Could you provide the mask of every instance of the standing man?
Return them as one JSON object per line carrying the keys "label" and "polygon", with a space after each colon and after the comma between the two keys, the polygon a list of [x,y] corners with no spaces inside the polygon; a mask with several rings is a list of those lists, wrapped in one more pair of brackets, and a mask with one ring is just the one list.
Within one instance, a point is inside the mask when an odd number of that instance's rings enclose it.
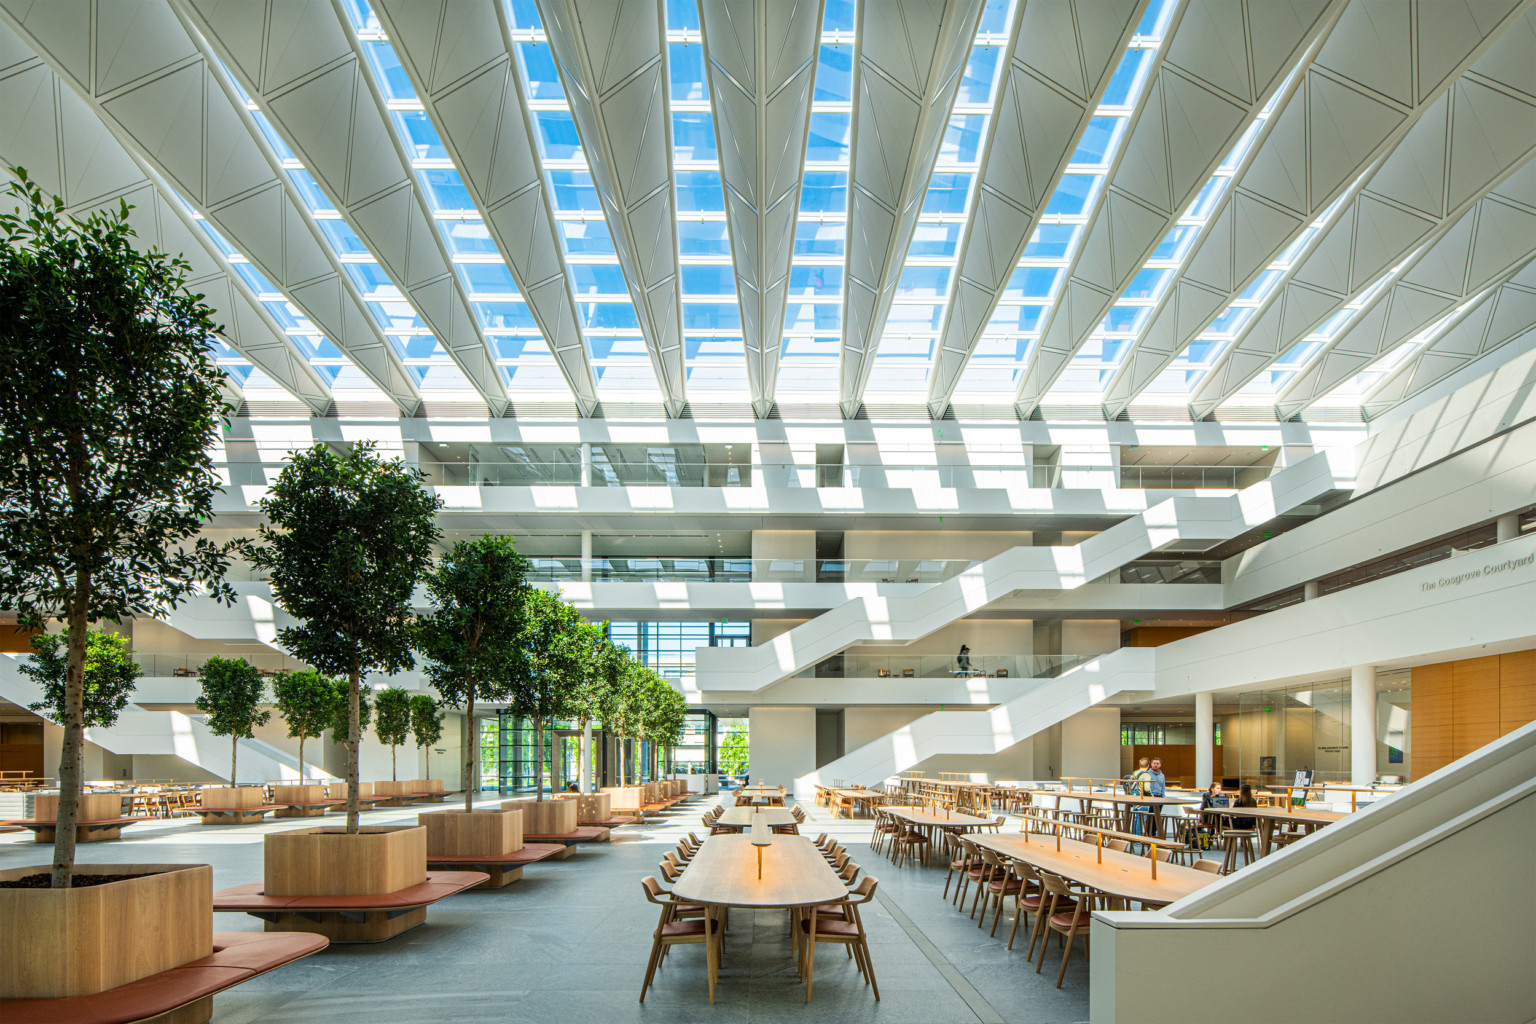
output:
{"label": "standing man", "polygon": [[[1147,782],[1143,795],[1162,797],[1166,795],[1166,780],[1161,768],[1162,764],[1160,758],[1153,757],[1150,762],[1150,767],[1146,776]],[[1150,814],[1149,821],[1149,835],[1155,838],[1161,837],[1160,805],[1152,805],[1147,808]]]}

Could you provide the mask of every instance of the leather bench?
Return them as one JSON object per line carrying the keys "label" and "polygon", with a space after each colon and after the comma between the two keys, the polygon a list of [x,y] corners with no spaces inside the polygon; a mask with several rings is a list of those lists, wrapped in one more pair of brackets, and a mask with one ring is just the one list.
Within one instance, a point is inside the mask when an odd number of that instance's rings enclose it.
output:
{"label": "leather bench", "polygon": [[482,871],[489,875],[489,880],[477,888],[500,888],[521,878],[523,865],[548,858],[562,859],[568,855],[568,847],[561,844],[525,844],[519,851],[495,855],[474,854],[456,855],[428,855],[428,868],[446,870],[469,868]]}
{"label": "leather bench", "polygon": [[266,932],[300,931],[321,934],[335,942],[374,942],[386,940],[425,922],[426,906],[487,881],[490,875],[479,871],[428,871],[425,881],[390,893],[353,895],[266,895],[260,882],[215,891],[212,902],[214,912],[243,912],[264,922]]}

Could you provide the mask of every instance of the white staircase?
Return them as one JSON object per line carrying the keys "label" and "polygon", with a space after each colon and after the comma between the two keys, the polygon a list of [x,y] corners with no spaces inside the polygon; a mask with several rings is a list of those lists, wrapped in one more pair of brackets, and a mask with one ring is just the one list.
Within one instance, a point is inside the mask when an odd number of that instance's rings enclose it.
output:
{"label": "white staircase", "polygon": [[1272,978],[1260,997],[1241,999],[1233,1013],[1244,1021],[1527,1021],[1536,1013],[1536,973],[1531,970],[1536,934],[1536,872],[1532,872],[1532,848],[1536,841],[1536,728],[1533,722],[1383,800],[1158,912],[1096,912],[1092,929],[1091,1007],[1094,1024],[1190,1020],[1186,1000],[1147,998],[1168,980],[1168,964],[1243,964]]}
{"label": "white staircase", "polygon": [[867,596],[850,600],[761,645],[745,648],[699,648],[696,653],[697,701],[738,700],[786,679],[856,644],[904,645],[915,641],[1020,590],[1072,590],[1154,551],[1204,551],[1329,493],[1352,487],[1352,451],[1335,450],[1315,454],[1233,495],[1217,497],[1176,497],[1165,501],[1072,547],[1015,547],[910,597]]}
{"label": "white staircase", "polygon": [[[151,710],[129,703],[112,727],[86,729],[85,740],[117,755],[175,756],[221,779],[229,779],[231,748],[229,738],[213,735],[202,722],[178,711]],[[262,740],[239,740],[238,768],[242,781],[300,779],[298,758]],[[19,671],[20,656],[0,654],[0,697],[25,708],[41,699],[40,687]],[[304,774],[311,779],[334,778],[307,761]],[[56,774],[56,766],[44,766],[47,774]]]}

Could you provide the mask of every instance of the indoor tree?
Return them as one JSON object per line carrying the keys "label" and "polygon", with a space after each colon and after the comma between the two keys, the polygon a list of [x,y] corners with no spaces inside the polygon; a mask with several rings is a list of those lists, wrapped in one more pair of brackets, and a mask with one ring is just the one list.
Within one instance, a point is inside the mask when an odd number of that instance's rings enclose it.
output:
{"label": "indoor tree", "polygon": [[185,285],[190,266],[177,256],[135,249],[127,204],[80,219],[65,215],[63,200],[47,197],[19,168],[6,191],[14,212],[0,213],[0,454],[0,608],[17,612],[21,628],[38,628],[61,619],[68,635],[58,716],[63,735],[58,772],[59,796],[51,885],[70,887],[82,776],[86,665],[91,624],[131,616],[163,616],[201,588],[220,601],[233,601],[233,591],[223,581],[228,552],[199,535],[220,485],[211,465],[221,426],[230,410],[222,398],[223,374],[211,357],[215,312]]}
{"label": "indoor tree", "polygon": [[[104,630],[90,630],[86,642],[86,658],[83,675],[81,717],[84,726],[108,727],[114,724],[127,703],[143,670],[133,658],[126,637]],[[59,635],[39,634],[32,637],[33,658],[19,666],[19,671],[33,679],[42,690],[42,699],[28,707],[57,723],[65,713],[69,638],[67,632]]]}
{"label": "indoor tree", "polygon": [[428,694],[416,694],[410,698],[411,730],[418,748],[423,750],[424,758],[424,775],[430,779],[430,759],[431,747],[441,740],[444,714],[438,701]]}
{"label": "indoor tree", "polygon": [[581,670],[571,697],[571,716],[582,730],[580,759],[580,791],[586,793],[590,788],[589,767],[591,763],[591,723],[599,718],[629,657],[628,649],[614,643],[608,635],[607,624],[582,622],[576,642],[582,647]]}
{"label": "indoor tree", "polygon": [[381,742],[389,746],[391,755],[391,781],[396,781],[396,751],[398,746],[406,743],[410,737],[411,727],[411,696],[407,689],[392,687],[377,692],[375,696],[375,731]]}
{"label": "indoor tree", "polygon": [[575,712],[575,696],[583,668],[583,620],[574,607],[545,588],[530,588],[525,599],[525,622],[521,643],[526,659],[526,670],[517,675],[511,700],[514,715],[533,720],[535,736],[535,778],[536,800],[542,800],[544,775],[544,726],[554,719],[572,717]]}
{"label": "indoor tree", "polygon": [[469,739],[463,754],[463,787],[466,811],[471,810],[479,765],[479,738],[474,719],[475,700],[505,701],[527,668],[521,642],[529,563],[517,551],[511,537],[486,535],[470,540],[457,540],[427,576],[426,587],[435,609],[418,622],[416,643],[428,678],[448,706],[465,708]]}
{"label": "indoor tree", "polygon": [[258,540],[242,542],[243,553],[253,565],[269,573],[274,600],[300,623],[278,631],[278,641],[298,659],[329,675],[346,677],[345,737],[348,795],[346,832],[357,833],[359,820],[359,749],[362,733],[362,680],[371,672],[397,673],[415,666],[410,647],[413,635],[412,592],[430,566],[432,547],[439,537],[435,515],[443,502],[422,485],[423,474],[398,459],[381,459],[371,442],[359,442],[340,455],[322,443],[293,455],[259,505],[267,521],[258,527]]}
{"label": "indoor tree", "polygon": [[287,725],[289,737],[299,739],[298,751],[300,783],[305,781],[304,745],[307,738],[320,736],[331,724],[337,713],[338,688],[336,682],[311,669],[281,672],[273,681],[274,702],[279,714]]}
{"label": "indoor tree", "polygon": [[236,768],[239,739],[254,738],[254,729],[270,722],[271,712],[261,706],[266,695],[264,682],[258,669],[241,658],[229,659],[215,656],[209,658],[200,669],[201,692],[195,702],[197,709],[207,716],[206,725],[214,735],[231,737],[230,786],[237,785]]}
{"label": "indoor tree", "polygon": [[672,746],[681,735],[686,718],[687,703],[667,678],[646,668],[639,697],[641,734],[649,743],[651,777],[653,781],[659,779],[662,748]]}
{"label": "indoor tree", "polygon": [[619,785],[624,786],[629,784],[623,744],[637,735],[643,674],[648,670],[627,652],[607,691],[600,695],[597,716],[603,732],[619,740]]}

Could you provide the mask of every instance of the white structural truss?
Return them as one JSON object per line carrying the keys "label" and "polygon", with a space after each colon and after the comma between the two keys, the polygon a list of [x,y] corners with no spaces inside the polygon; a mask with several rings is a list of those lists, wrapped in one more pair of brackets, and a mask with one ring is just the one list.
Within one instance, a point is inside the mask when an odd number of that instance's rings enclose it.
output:
{"label": "white structural truss", "polygon": [[[23,168],[40,187],[64,199],[69,215],[81,218],[128,202],[137,247],[181,254],[191,266],[187,282],[215,312],[224,339],[237,352],[317,414],[328,413],[333,399],[329,387],[256,299],[205,234],[195,226],[185,206],[161,190],[132,155],[125,151],[98,117],[43,62],[24,47],[6,27],[0,26],[0,75],[0,108],[9,113],[0,129],[0,162],[11,168]],[[9,57],[22,58],[11,65]]]}
{"label": "white structural truss", "polygon": [[[1525,4],[1492,4],[1475,12],[1487,35],[1440,25],[1441,4],[1427,0],[1419,3],[1350,5],[1296,85],[1291,99],[1267,122],[1233,189],[1225,195],[1176,280],[1167,289],[1156,311],[1108,386],[1103,405],[1106,417],[1114,418],[1259,277],[1269,264],[1356,182],[1357,178],[1406,136],[1419,119],[1441,108],[1442,96],[1500,35],[1492,30],[1522,21]],[[1402,60],[1404,49],[1417,57],[1411,65]]]}
{"label": "white structural truss", "polygon": [[73,4],[39,4],[14,0],[0,5],[2,18],[71,85],[135,152],[168,181],[272,282],[407,415],[414,415],[421,405],[420,391],[321,234],[317,224],[219,70],[209,65],[171,8],[161,0],[90,4],[89,12]]}
{"label": "white structural truss", "polygon": [[945,413],[960,377],[1039,222],[1041,216],[1092,119],[1131,36],[1147,8],[1147,2],[1088,2],[1020,4],[1017,10],[1008,67],[1000,91],[978,180],[974,211],[960,244],[960,261],[930,380],[929,411],[937,417]]}
{"label": "white structural truss", "polygon": [[516,69],[503,6],[490,0],[380,0],[373,8],[389,31],[389,42],[407,72],[462,176],[566,381],[581,415],[591,415],[597,404],[592,365],[585,346],[537,146]]}
{"label": "white structural truss", "polygon": [[203,0],[175,0],[175,6],[213,50],[263,111],[375,256],[388,276],[453,359],[495,416],[506,413],[510,401],[485,337],[479,333],[473,313],[399,139],[391,129],[382,96],[364,70],[355,39],[326,3],[263,5],[259,17],[242,6]]}
{"label": "white structural truss", "polygon": [[663,12],[660,0],[606,0],[591,4],[572,0],[539,0],[539,10],[582,141],[610,231],[669,415],[681,415],[686,402],[676,211],[671,172],[672,139]]}
{"label": "white structural truss", "polygon": [[848,234],[844,294],[840,405],[845,416],[856,416],[917,220],[983,6],[980,0],[890,0],[874,3],[859,4],[854,80],[852,150],[848,192]]}
{"label": "white structural truss", "polygon": [[700,7],[702,40],[708,66],[709,92],[714,111],[726,207],[754,413],[766,417],[773,404],[803,168],[817,46],[823,11],[822,0],[702,0]]}
{"label": "white structural truss", "polygon": [[1140,416],[1210,418],[1380,416],[1474,362],[1483,368],[1528,349],[1536,244],[1536,0],[75,0],[0,0],[0,162],[25,168],[80,213],[128,197],[144,243],[184,252],[223,321],[232,395],[325,415],[338,409],[527,416],[612,414],[776,416],[781,391],[786,416]]}

